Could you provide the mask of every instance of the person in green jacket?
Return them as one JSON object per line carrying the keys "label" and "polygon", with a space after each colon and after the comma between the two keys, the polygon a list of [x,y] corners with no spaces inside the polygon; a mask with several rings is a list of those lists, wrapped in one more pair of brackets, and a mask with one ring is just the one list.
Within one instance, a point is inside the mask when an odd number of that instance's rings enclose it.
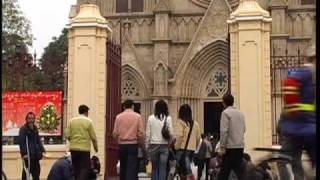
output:
{"label": "person in green jacket", "polygon": [[65,134],[66,139],[70,142],[70,149],[74,174],[76,180],[86,180],[89,178],[90,170],[90,157],[91,143],[92,141],[95,152],[98,152],[98,148],[96,135],[93,126],[92,120],[88,117],[89,111],[89,107],[85,105],[80,105],[78,109],[79,116],[75,117],[68,121],[68,124],[66,129]]}

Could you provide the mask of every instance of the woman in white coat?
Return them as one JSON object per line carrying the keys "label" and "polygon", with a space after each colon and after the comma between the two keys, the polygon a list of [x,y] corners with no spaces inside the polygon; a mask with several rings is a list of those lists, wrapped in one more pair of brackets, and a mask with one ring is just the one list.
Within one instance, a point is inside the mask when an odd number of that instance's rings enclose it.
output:
{"label": "woman in white coat", "polygon": [[[154,114],[150,115],[148,119],[146,130],[146,141],[150,156],[152,165],[151,180],[166,180],[167,174],[167,167],[169,152],[169,143],[173,135],[172,119],[169,115],[167,103],[163,100],[158,100],[155,105]],[[163,132],[166,131],[166,133]]]}

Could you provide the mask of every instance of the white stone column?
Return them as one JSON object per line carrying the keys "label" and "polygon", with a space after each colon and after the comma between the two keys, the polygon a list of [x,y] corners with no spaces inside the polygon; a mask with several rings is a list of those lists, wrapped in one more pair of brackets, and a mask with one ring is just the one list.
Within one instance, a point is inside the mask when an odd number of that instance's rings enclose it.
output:
{"label": "white stone column", "polygon": [[[98,6],[91,4],[81,4],[79,13],[75,17],[71,19],[68,25],[69,32],[68,35],[69,42],[68,43],[68,92],[67,102],[68,106],[67,111],[67,120],[79,114],[78,113],[78,109],[79,105],[84,104],[90,108],[89,112],[89,116],[93,121],[94,127],[98,140],[98,147],[99,149],[98,156],[101,162],[101,171],[104,171],[105,127],[106,92],[106,43],[107,33],[110,29],[107,25],[105,20],[101,15]],[[92,147],[91,152],[94,152]]]}
{"label": "white stone column", "polygon": [[242,0],[236,10],[230,15],[230,19],[228,21],[230,30],[231,50],[231,92],[235,98],[235,106],[237,107],[244,113],[246,121],[246,131],[245,135],[246,151],[249,152],[254,160],[262,154],[251,151],[253,147],[270,146],[272,145],[271,112],[271,97],[270,66],[270,29],[271,19],[269,13],[261,8],[255,0]]}

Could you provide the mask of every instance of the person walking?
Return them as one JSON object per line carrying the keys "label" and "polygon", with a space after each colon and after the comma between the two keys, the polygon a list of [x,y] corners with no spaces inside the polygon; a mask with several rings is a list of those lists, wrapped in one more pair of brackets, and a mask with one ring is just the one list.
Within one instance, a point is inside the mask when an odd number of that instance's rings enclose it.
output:
{"label": "person walking", "polygon": [[242,160],[245,145],[244,141],[245,125],[245,118],[242,112],[241,112],[233,106],[234,102],[234,98],[231,94],[227,94],[223,96],[223,104],[225,108],[221,115],[220,128],[220,149],[218,153],[222,157],[221,168],[218,176],[218,180],[227,180],[232,169],[240,180],[242,174],[241,170]]}
{"label": "person walking", "polygon": [[208,173],[209,167],[209,165],[211,157],[212,151],[212,146],[210,141],[209,143],[209,136],[207,136],[204,134],[202,134],[201,137],[201,142],[200,142],[197,150],[195,153],[195,158],[197,158],[198,163],[198,180],[200,180],[202,176],[202,173],[205,166],[206,171],[205,175],[205,179],[208,180],[209,172]]}
{"label": "person walking", "polygon": [[88,180],[90,175],[91,160],[90,159],[91,141],[95,151],[97,154],[98,150],[97,140],[92,121],[88,116],[89,114],[89,107],[85,105],[80,105],[78,109],[79,116],[75,117],[68,121],[68,124],[66,129],[65,134],[66,139],[70,142],[70,151],[72,160],[72,164],[74,173],[75,180]]}
{"label": "person walking", "polygon": [[[303,150],[306,150],[310,158],[312,167],[314,169],[313,173],[315,172],[316,164],[316,126],[315,103],[316,96],[315,85],[315,81],[316,75],[314,62],[315,64],[316,60],[315,47],[309,47],[307,54],[308,58],[306,63],[301,67],[292,72],[288,73],[288,77],[284,81],[283,94],[284,106],[284,110],[282,114],[281,121],[279,122],[280,132],[282,136],[286,138],[286,143],[284,148],[289,151],[293,159],[301,158],[300,152]],[[295,166],[300,170],[300,160],[293,163],[293,169]],[[301,176],[302,172],[298,174]],[[302,177],[296,177],[299,178],[304,178]],[[297,174],[296,172],[295,178]]]}
{"label": "person walking", "polygon": [[[177,158],[179,163],[180,169],[179,175],[181,180],[187,179],[194,180],[195,178],[196,177],[192,174],[191,163],[193,158],[193,154],[195,151],[199,143],[201,137],[200,134],[200,129],[198,123],[194,120],[192,116],[192,112],[191,107],[187,104],[185,104],[180,107],[178,115],[179,118],[174,129],[175,129],[175,135],[176,139],[175,144],[175,148],[177,151]],[[185,167],[183,168],[181,170],[181,167]]]}
{"label": "person walking", "polygon": [[[281,154],[288,156],[292,158],[291,165],[294,178],[294,180],[302,180],[304,179],[304,175],[302,163],[302,155],[303,147],[300,143],[295,143],[293,139],[285,135],[281,134],[281,126],[279,126],[279,124],[281,124],[284,119],[285,115],[284,111],[280,114],[280,118],[278,122],[278,125],[277,131],[279,135],[279,140],[281,147]],[[285,162],[278,162],[277,164],[278,166],[280,179],[290,179],[291,174],[287,167],[287,163]]]}
{"label": "person walking", "polygon": [[129,99],[123,103],[124,111],[116,116],[113,133],[113,137],[118,141],[119,147],[119,151],[118,153],[120,161],[120,180],[134,180],[138,179],[138,147],[140,146],[144,152],[145,150],[145,135],[143,123],[141,116],[133,110],[134,106],[134,102]]}
{"label": "person walking", "polygon": [[36,115],[32,112],[28,112],[25,119],[25,124],[20,128],[19,133],[19,143],[20,153],[23,160],[22,180],[29,180],[30,176],[31,173],[33,180],[39,180],[40,172],[40,164],[39,162],[42,158],[45,151],[44,147],[40,139],[39,132],[37,127],[35,124]]}
{"label": "person walking", "polygon": [[151,160],[152,165],[151,180],[166,180],[167,174],[167,167],[169,152],[169,143],[173,136],[172,118],[169,115],[167,104],[164,100],[158,100],[155,105],[154,114],[149,116],[146,128],[146,142]]}

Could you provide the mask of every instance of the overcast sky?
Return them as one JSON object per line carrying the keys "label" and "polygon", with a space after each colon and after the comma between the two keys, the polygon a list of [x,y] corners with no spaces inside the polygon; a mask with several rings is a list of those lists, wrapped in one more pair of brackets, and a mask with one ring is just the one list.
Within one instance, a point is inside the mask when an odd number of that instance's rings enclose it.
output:
{"label": "overcast sky", "polygon": [[37,55],[37,59],[41,57],[45,47],[52,41],[52,37],[56,36],[57,37],[60,35],[62,30],[70,20],[68,18],[71,5],[76,4],[76,0],[18,0],[21,9],[27,18],[31,21],[32,33],[34,36],[35,40],[33,40],[33,46],[31,50],[32,55],[36,50]]}

